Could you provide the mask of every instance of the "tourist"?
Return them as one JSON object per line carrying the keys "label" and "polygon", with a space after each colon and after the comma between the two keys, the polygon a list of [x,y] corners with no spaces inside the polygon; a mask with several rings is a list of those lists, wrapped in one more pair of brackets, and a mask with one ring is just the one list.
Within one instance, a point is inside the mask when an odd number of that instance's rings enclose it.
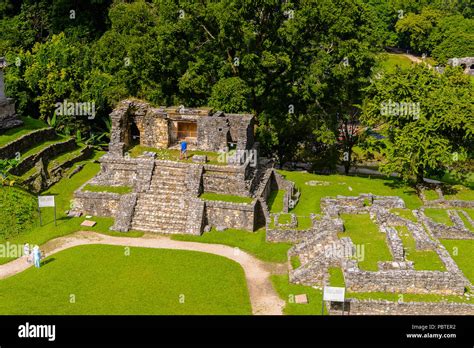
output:
{"label": "tourist", "polygon": [[24,255],[26,259],[27,263],[29,263],[30,248],[28,243],[25,243],[23,249]]}
{"label": "tourist", "polygon": [[186,159],[187,157],[187,143],[184,139],[181,143],[180,159]]}
{"label": "tourist", "polygon": [[40,267],[41,259],[41,251],[40,251],[38,246],[36,245],[33,249],[33,253],[34,263],[35,267],[39,268]]}

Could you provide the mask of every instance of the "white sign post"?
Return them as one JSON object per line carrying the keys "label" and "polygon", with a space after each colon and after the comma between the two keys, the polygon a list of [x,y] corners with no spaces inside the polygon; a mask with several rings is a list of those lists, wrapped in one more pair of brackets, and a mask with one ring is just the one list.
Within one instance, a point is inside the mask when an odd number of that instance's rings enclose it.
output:
{"label": "white sign post", "polygon": [[38,209],[40,221],[40,227],[42,224],[41,209],[39,208],[48,207],[54,207],[54,217],[55,227],[56,225],[56,211],[55,200],[55,196],[38,196]]}
{"label": "white sign post", "polygon": [[322,316],[324,312],[324,301],[328,301],[341,302],[343,303],[343,312],[344,314],[345,296],[345,288],[339,287],[331,287],[325,286],[323,289],[322,310]]}

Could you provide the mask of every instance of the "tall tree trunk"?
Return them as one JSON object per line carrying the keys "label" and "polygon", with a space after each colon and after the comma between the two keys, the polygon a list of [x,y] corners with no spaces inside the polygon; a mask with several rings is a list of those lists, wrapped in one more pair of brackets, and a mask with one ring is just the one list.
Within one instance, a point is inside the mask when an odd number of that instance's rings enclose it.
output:
{"label": "tall tree trunk", "polygon": [[419,165],[418,168],[418,170],[416,178],[416,183],[419,184],[423,184],[424,182],[424,167],[423,165]]}

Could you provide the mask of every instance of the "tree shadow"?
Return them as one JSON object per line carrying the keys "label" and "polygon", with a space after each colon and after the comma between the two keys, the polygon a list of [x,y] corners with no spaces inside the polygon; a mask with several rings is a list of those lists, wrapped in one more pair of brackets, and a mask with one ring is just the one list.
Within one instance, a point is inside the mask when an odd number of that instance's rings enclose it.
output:
{"label": "tree shadow", "polygon": [[49,258],[45,260],[41,263],[41,266],[44,266],[56,260],[55,258]]}

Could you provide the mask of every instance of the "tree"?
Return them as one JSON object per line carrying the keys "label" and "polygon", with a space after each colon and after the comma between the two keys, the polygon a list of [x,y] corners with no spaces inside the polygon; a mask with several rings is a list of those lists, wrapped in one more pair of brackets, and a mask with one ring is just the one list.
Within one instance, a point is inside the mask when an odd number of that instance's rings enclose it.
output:
{"label": "tree", "polygon": [[386,127],[391,145],[388,150],[387,161],[380,169],[387,174],[397,172],[406,180],[415,178],[417,183],[423,182],[423,176],[437,174],[450,169],[455,163],[466,162],[473,153],[474,127],[474,96],[470,78],[462,73],[461,69],[447,68],[444,74],[439,74],[434,70],[420,64],[409,69],[389,73],[374,81],[367,91],[367,96],[364,103],[362,120],[370,127]]}
{"label": "tree", "polygon": [[209,104],[210,106],[225,112],[250,112],[249,102],[251,93],[250,89],[247,85],[240,77],[231,77],[219,80],[213,87],[211,96],[209,100]]}

